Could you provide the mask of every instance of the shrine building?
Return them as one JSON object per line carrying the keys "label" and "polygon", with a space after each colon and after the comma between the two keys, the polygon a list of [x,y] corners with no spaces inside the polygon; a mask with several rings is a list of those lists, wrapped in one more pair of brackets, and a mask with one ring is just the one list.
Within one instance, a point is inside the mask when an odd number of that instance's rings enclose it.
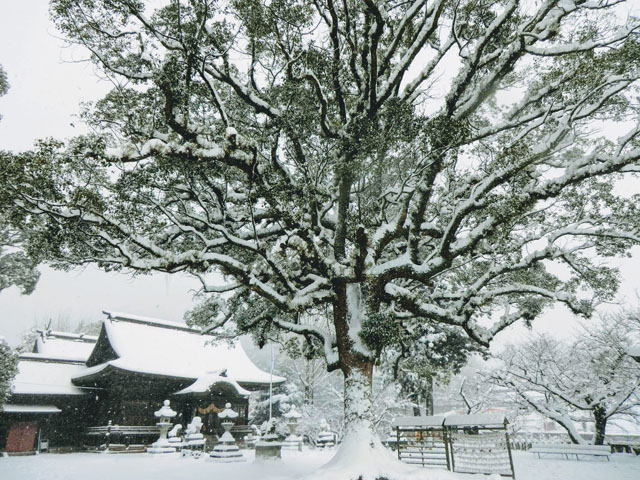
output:
{"label": "shrine building", "polygon": [[41,330],[31,352],[20,355],[17,374],[12,384],[10,397],[0,413],[0,451],[11,453],[38,451],[44,449],[73,449],[96,446],[104,441],[108,430],[112,441],[127,444],[147,444],[157,438],[154,413],[167,398],[178,415],[173,421],[184,426],[195,416],[202,417],[204,435],[214,437],[223,432],[217,415],[227,402],[240,414],[234,428],[239,434],[248,429],[248,397],[251,391],[269,388],[269,384],[280,385],[286,380],[261,370],[249,358],[239,342],[219,339],[183,324],[122,313],[107,311],[98,337]]}

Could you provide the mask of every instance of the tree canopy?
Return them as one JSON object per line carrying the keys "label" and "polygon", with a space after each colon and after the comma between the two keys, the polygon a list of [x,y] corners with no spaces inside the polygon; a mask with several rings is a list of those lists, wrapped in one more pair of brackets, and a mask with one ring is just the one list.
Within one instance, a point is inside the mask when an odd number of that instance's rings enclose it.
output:
{"label": "tree canopy", "polygon": [[1,409],[10,393],[11,384],[17,372],[18,355],[13,351],[4,339],[5,338],[0,337],[0,407]]}
{"label": "tree canopy", "polygon": [[[18,286],[23,294],[29,294],[33,292],[40,275],[36,267],[36,262],[26,255],[23,248],[25,244],[24,232],[9,226],[1,212],[0,213],[0,292],[5,289],[14,285]],[[0,64],[0,96],[5,95],[9,89],[9,85],[6,73]]]}
{"label": "tree canopy", "polygon": [[[345,373],[345,421],[355,429],[371,425],[370,394],[371,369],[378,353],[402,340],[415,341],[423,324],[446,324],[485,346],[500,331],[519,320],[532,321],[550,304],[560,302],[579,314],[590,315],[595,301],[611,298],[617,285],[616,271],[598,264],[598,258],[624,254],[638,242],[638,198],[618,195],[616,180],[638,172],[640,155],[637,94],[640,60],[639,24],[618,0],[433,0],[313,0],[173,0],[151,7],[137,0],[53,0],[52,17],[69,40],[84,46],[97,66],[116,86],[109,94],[86,111],[84,117],[96,133],[63,143],[50,140],[21,155],[3,155],[0,178],[10,179],[0,199],[10,209],[12,222],[32,231],[30,251],[62,266],[94,262],[106,269],[194,273],[201,278],[204,291],[215,294],[200,307],[198,318],[214,329],[233,319],[239,329],[284,329],[298,334],[326,356],[328,367]],[[616,127],[616,135],[598,135],[598,128]]]}

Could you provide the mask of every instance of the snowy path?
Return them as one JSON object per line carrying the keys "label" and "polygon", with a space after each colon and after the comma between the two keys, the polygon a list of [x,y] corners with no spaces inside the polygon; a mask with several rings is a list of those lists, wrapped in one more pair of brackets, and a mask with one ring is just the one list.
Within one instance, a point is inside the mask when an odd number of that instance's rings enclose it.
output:
{"label": "snowy path", "polygon": [[[332,452],[306,451],[301,454],[296,452],[283,452],[284,461],[253,463],[252,452],[247,452],[249,459],[247,463],[225,464],[216,464],[205,459],[196,460],[172,455],[127,454],[115,455],[82,453],[68,454],[45,454],[37,456],[0,458],[0,480],[213,480],[295,480],[314,470],[330,458]],[[640,458],[626,455],[614,455],[610,462],[599,460],[569,461],[556,459],[537,459],[531,454],[515,452],[514,457],[517,480],[636,480],[640,478]],[[486,476],[459,475],[460,480],[488,479]],[[423,479],[428,480],[432,475],[425,469]]]}

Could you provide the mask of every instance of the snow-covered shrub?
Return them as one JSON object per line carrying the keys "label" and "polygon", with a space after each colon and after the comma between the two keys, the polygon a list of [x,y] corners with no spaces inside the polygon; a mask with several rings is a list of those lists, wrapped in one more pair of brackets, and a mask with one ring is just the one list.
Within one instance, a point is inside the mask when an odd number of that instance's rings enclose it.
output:
{"label": "snow-covered shrub", "polygon": [[18,356],[10,347],[4,338],[0,337],[0,409],[9,396],[11,383],[17,371]]}

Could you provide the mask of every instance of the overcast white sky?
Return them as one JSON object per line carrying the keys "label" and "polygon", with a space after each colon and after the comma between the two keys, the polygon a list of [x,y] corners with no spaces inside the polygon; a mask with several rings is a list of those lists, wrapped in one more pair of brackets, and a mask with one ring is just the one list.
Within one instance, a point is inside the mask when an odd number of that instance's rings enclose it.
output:
{"label": "overcast white sky", "polygon": [[[48,17],[48,0],[4,1],[0,3],[0,63],[7,73],[11,87],[7,95],[0,98],[0,149],[17,151],[29,149],[35,139],[47,137],[66,138],[82,132],[82,126],[75,116],[79,111],[79,102],[95,100],[108,91],[110,85],[98,78],[92,65],[86,62],[77,62],[83,58],[83,52],[66,47]],[[11,344],[16,344],[24,333],[36,324],[42,326],[49,319],[61,319],[70,324],[89,319],[102,319],[101,309],[108,309],[180,321],[185,311],[194,305],[193,294],[199,283],[184,276],[160,274],[134,278],[130,275],[106,274],[92,267],[67,273],[41,266],[42,276],[34,294],[22,297],[14,287],[0,293],[0,336],[4,336]],[[638,303],[635,294],[640,263],[640,249],[632,260],[623,261],[621,270],[624,281],[620,294],[622,303]],[[548,313],[536,323],[536,329],[563,335],[575,324],[570,315],[560,308]],[[505,337],[514,338],[525,334],[523,328],[516,328],[506,333]]]}
{"label": "overcast white sky", "polygon": [[[29,149],[35,139],[47,137],[66,138],[82,132],[82,126],[75,116],[79,111],[79,102],[98,99],[109,90],[109,84],[96,76],[94,67],[86,62],[79,62],[84,52],[66,47],[49,19],[47,0],[0,1],[0,63],[8,74],[10,89],[7,95],[0,98],[0,149],[17,151]],[[19,341],[23,333],[35,325],[42,326],[48,319],[61,320],[73,325],[82,320],[103,318],[102,308],[180,321],[185,311],[193,306],[193,293],[200,283],[184,276],[160,274],[134,278],[130,275],[108,274],[91,267],[67,273],[41,267],[42,276],[35,292],[29,296],[21,296],[16,287],[0,292],[0,334],[13,344]]]}

